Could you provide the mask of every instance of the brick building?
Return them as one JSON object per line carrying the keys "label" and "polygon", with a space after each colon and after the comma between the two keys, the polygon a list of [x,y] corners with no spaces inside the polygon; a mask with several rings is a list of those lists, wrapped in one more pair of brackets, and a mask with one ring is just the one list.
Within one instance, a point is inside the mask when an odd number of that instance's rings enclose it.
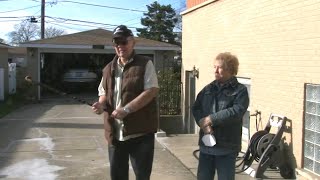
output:
{"label": "brick building", "polygon": [[[320,52],[320,0],[276,0],[272,1],[262,0],[186,0],[187,8],[182,14],[183,25],[182,46],[182,70],[184,113],[184,120],[192,123],[189,107],[195,95],[208,83],[214,79],[213,68],[213,60],[219,52],[230,52],[238,56],[240,64],[238,76],[239,81],[247,85],[250,95],[250,105],[246,118],[247,127],[244,127],[244,132],[249,137],[258,130],[263,129],[271,113],[281,114],[288,118],[287,126],[283,140],[288,149],[291,161],[298,172],[319,177],[320,173]],[[249,114],[257,110],[261,112],[261,120],[257,128],[254,117],[249,118]],[[191,128],[197,132],[197,127],[190,123]],[[193,77],[198,74],[198,78]]]}

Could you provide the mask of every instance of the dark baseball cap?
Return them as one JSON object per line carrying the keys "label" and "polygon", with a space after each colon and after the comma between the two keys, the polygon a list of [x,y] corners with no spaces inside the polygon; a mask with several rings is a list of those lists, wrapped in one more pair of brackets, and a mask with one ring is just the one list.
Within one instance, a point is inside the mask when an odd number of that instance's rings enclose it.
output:
{"label": "dark baseball cap", "polygon": [[113,36],[112,34],[113,39],[118,38],[126,38],[132,36],[133,36],[133,34],[131,30],[129,29],[124,25],[120,25],[116,27],[113,31]]}

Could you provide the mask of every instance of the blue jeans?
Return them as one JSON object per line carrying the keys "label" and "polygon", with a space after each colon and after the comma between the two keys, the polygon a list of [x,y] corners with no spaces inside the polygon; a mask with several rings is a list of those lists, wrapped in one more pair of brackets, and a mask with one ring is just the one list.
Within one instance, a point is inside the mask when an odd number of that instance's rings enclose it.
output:
{"label": "blue jeans", "polygon": [[136,180],[149,180],[151,175],[153,159],[154,155],[154,142],[155,138],[153,133],[152,133],[139,137],[127,140],[128,141],[117,141],[112,145],[108,147],[109,154],[110,168],[111,180],[128,180],[129,178],[128,169],[129,171],[129,156],[131,163],[132,167],[136,176]]}
{"label": "blue jeans", "polygon": [[225,155],[215,155],[205,154],[200,152],[198,168],[197,177],[198,180],[213,180],[216,172],[217,170],[218,180],[234,180],[235,178],[235,165],[237,154],[238,153],[234,153]]}

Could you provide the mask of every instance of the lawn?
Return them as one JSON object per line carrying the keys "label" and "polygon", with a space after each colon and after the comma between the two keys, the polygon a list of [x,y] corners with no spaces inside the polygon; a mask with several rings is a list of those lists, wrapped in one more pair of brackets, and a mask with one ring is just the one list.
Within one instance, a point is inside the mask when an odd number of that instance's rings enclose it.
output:
{"label": "lawn", "polygon": [[4,117],[6,115],[16,109],[20,107],[25,104],[25,97],[20,95],[18,94],[20,93],[15,93],[17,94],[7,96],[7,97],[4,101],[0,101],[0,118]]}

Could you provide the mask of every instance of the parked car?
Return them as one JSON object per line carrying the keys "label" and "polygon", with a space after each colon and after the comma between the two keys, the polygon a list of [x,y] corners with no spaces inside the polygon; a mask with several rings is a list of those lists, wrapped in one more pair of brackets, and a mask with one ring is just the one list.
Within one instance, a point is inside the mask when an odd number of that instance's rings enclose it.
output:
{"label": "parked car", "polygon": [[65,87],[66,90],[70,90],[76,88],[73,86],[83,85],[83,87],[93,87],[97,85],[97,74],[94,72],[90,71],[87,69],[68,69],[63,75],[63,83]]}
{"label": "parked car", "polygon": [[63,80],[65,82],[85,83],[88,82],[88,83],[92,82],[96,82],[97,80],[97,76],[95,72],[92,72],[87,69],[69,69],[68,71],[64,73]]}

